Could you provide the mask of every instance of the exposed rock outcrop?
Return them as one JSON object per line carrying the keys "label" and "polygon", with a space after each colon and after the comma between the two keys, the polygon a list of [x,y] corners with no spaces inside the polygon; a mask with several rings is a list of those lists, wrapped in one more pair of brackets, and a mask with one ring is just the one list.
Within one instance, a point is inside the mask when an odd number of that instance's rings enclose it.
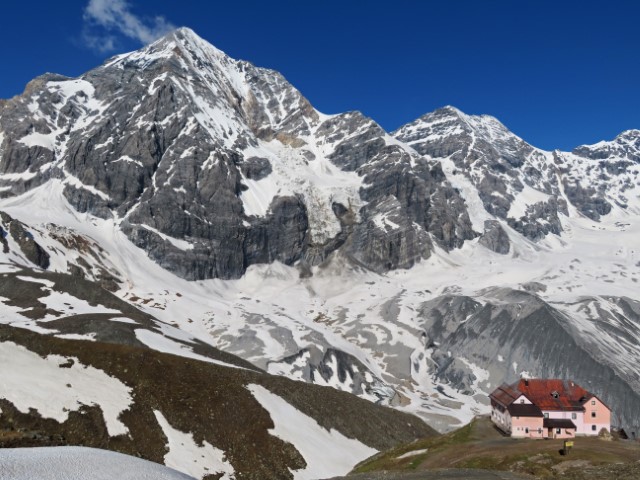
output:
{"label": "exposed rock outcrop", "polygon": [[480,244],[497,253],[505,255],[509,253],[510,249],[510,242],[507,234],[498,221],[486,220],[484,226],[484,232],[478,240]]}

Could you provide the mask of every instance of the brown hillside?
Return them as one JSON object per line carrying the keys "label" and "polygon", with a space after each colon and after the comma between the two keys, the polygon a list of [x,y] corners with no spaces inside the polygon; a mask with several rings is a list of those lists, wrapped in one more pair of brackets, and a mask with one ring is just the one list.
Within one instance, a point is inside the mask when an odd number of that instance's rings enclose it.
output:
{"label": "brown hillside", "polygon": [[153,410],[160,410],[175,429],[192,433],[196,442],[206,441],[225,452],[239,479],[292,478],[289,469],[299,469],[305,467],[305,462],[294,446],[268,434],[274,425],[268,413],[245,387],[249,384],[259,384],[280,396],[327,428],[336,428],[347,437],[355,438],[376,449],[383,449],[424,436],[433,436],[434,432],[418,418],[376,405],[336,390],[272,376],[256,371],[225,367],[175,356],[135,346],[61,339],[0,324],[0,342],[12,341],[43,356],[55,354],[77,358],[82,364],[94,366],[117,378],[133,389],[133,406],[119,417],[129,429],[130,436],[109,437],[100,409],[97,405],[84,407],[78,412],[70,412],[68,420],[63,423],[41,418],[35,410],[27,414],[21,413],[7,400],[0,400],[0,447],[59,445],[79,445],[114,450],[162,463],[165,452],[166,439],[153,414]]}

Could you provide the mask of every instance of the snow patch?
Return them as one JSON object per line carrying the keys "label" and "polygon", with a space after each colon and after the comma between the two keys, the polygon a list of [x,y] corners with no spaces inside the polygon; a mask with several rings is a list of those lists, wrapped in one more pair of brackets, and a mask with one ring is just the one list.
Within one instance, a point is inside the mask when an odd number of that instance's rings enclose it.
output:
{"label": "snow patch", "polygon": [[124,323],[131,324],[135,324],[139,323],[130,318],[126,317],[116,317],[108,319],[111,320],[109,321]]}
{"label": "snow patch", "polygon": [[26,181],[34,178],[39,174],[36,172],[26,171],[19,173],[10,173],[0,174],[0,180],[11,181]]}
{"label": "snow patch", "polygon": [[109,436],[123,435],[128,433],[128,429],[119,419],[121,412],[128,410],[132,402],[131,389],[117,379],[94,367],[82,365],[77,358],[69,358],[58,355],[49,355],[44,358],[20,345],[10,342],[1,342],[0,347],[0,396],[12,403],[21,412],[28,413],[30,408],[35,408],[43,418],[51,418],[61,423],[67,420],[69,411],[76,411],[83,405],[96,405],[101,407]]}
{"label": "snow patch", "polygon": [[507,216],[512,218],[519,219],[526,214],[528,207],[541,202],[548,202],[550,196],[531,187],[525,184],[523,190],[516,195],[510,208]]}
{"label": "snow patch", "polygon": [[427,449],[418,449],[420,450],[416,450],[408,452],[397,457],[395,458],[398,459],[402,459],[423,454],[427,452],[429,450]]}
{"label": "snow patch", "polygon": [[202,446],[197,445],[192,434],[182,432],[172,427],[160,411],[154,409],[154,414],[168,441],[167,447],[169,451],[164,456],[165,465],[192,476],[197,479],[201,479],[205,476],[210,475],[222,474],[221,480],[235,480],[235,472],[233,466],[227,461],[225,452],[212,446],[207,441],[203,441]]}
{"label": "snow patch", "polygon": [[173,340],[161,334],[144,329],[136,329],[135,332],[137,339],[150,348],[157,351],[171,354],[183,357],[215,364],[226,367],[244,369],[235,365],[210,358],[194,353],[190,347]]}
{"label": "snow patch", "polygon": [[[268,142],[260,141],[259,148],[250,147],[244,151],[244,158],[256,157],[267,158],[272,166],[272,172],[266,177],[260,180],[244,179],[243,183],[249,188],[241,194],[245,213],[250,216],[266,216],[273,200],[277,196],[295,196],[301,193],[306,203],[311,235],[314,241],[321,243],[340,233],[341,226],[333,211],[332,205],[335,201],[356,212],[359,210],[362,203],[359,193],[363,180],[355,172],[342,171],[326,158],[322,148],[315,145],[310,138],[303,148],[295,148],[275,140]],[[309,160],[305,154],[305,150],[316,158]]]}
{"label": "snow patch", "polygon": [[193,250],[194,245],[187,241],[175,238],[165,234],[154,228],[144,224],[137,224],[141,227],[154,233],[170,243],[175,247],[179,249],[184,251]]}
{"label": "snow patch", "polygon": [[125,163],[132,163],[142,168],[143,166],[142,162],[141,162],[130,157],[126,155],[125,155],[114,161],[112,163],[124,162]]}
{"label": "snow patch", "polygon": [[[45,321],[59,319],[61,316],[87,314],[101,314],[105,313],[122,314],[120,310],[113,309],[100,305],[93,306],[86,301],[73,296],[65,292],[59,292],[51,290],[47,296],[40,297],[39,301],[45,304],[47,308],[60,313],[58,314],[48,313],[43,320]],[[44,290],[49,290],[45,286]]]}
{"label": "snow patch", "polygon": [[480,197],[477,189],[470,180],[463,172],[459,171],[451,158],[442,158],[440,161],[444,173],[452,187],[458,189],[465,202],[472,225],[473,229],[478,232],[484,232],[484,221],[494,219],[485,209],[483,202]]}
{"label": "snow patch", "polygon": [[84,447],[40,447],[36,448],[5,448],[0,455],[0,480],[58,480],[81,479],[104,480],[192,480],[193,478],[153,462],[110,451]]}
{"label": "snow patch", "polygon": [[68,333],[70,334],[56,334],[55,336],[58,338],[72,340],[95,341],[96,341],[96,337],[95,339],[96,334],[94,333],[82,334]]}
{"label": "snow patch", "polygon": [[38,278],[22,275],[18,275],[14,278],[16,278],[23,281],[34,283],[38,283],[43,285],[49,288],[52,288],[55,284],[56,283],[48,279]]}
{"label": "snow patch", "polygon": [[18,142],[23,144],[29,147],[42,147],[49,150],[54,151],[55,149],[55,133],[44,134],[36,132],[33,132],[19,139],[18,138]]}
{"label": "snow patch", "polygon": [[83,183],[76,177],[67,172],[66,173],[64,183],[72,186],[78,189],[84,189],[97,196],[104,200],[110,200],[109,195],[94,187]]}
{"label": "snow patch", "polygon": [[372,219],[377,228],[385,232],[396,230],[400,228],[400,225],[390,220],[387,213],[380,213],[375,216]]}
{"label": "snow patch", "polygon": [[314,419],[304,414],[279,397],[260,385],[252,384],[247,387],[264,408],[269,412],[275,426],[270,432],[274,436],[292,444],[300,453],[307,464],[306,468],[299,470],[292,471],[295,480],[313,480],[345,475],[350,472],[357,463],[377,453],[377,450],[367,446],[356,440],[347,438],[336,430],[327,430],[319,425]]}

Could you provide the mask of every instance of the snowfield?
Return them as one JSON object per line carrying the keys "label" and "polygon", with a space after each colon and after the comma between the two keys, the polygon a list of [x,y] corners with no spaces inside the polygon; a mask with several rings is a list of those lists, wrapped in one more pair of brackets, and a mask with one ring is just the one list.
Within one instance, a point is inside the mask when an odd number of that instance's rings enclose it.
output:
{"label": "snowfield", "polygon": [[219,474],[221,480],[235,480],[234,469],[225,458],[224,452],[214,447],[205,441],[201,447],[197,445],[191,434],[181,432],[172,427],[160,411],[154,411],[155,416],[168,440],[168,452],[164,458],[165,465],[190,475],[199,480],[205,476]]}
{"label": "snowfield", "polygon": [[[463,393],[428,373],[433,366],[421,337],[423,319],[416,315],[423,303],[447,294],[467,295],[483,303],[494,301],[486,291],[495,287],[522,288],[537,282],[545,288],[536,295],[567,314],[579,334],[599,346],[609,363],[628,372],[640,359],[640,349],[631,344],[621,346],[620,338],[593,320],[584,309],[571,306],[586,296],[593,296],[601,309],[617,311],[605,297],[637,298],[640,275],[640,217],[618,212],[596,222],[582,217],[562,217],[563,236],[550,235],[535,244],[503,224],[511,242],[511,252],[503,257],[472,241],[449,253],[437,249],[432,257],[407,270],[398,270],[382,275],[352,267],[338,257],[323,267],[314,267],[312,277],[300,280],[298,269],[278,263],[251,266],[240,280],[186,281],[159,267],[125,237],[118,227],[118,220],[105,220],[74,211],[62,194],[62,184],[56,179],[19,197],[0,200],[0,209],[34,227],[34,239],[55,249],[54,270],[67,271],[63,258],[75,255],[51,238],[44,227],[55,217],[56,223],[91,239],[104,249],[104,260],[126,280],[117,295],[172,326],[164,336],[143,329],[135,332],[139,339],[151,348],[170,353],[205,360],[190,350],[188,344],[175,342],[176,332],[184,331],[183,341],[198,339],[246,359],[270,372],[309,382],[302,374],[310,355],[302,355],[296,363],[282,360],[304,349],[339,349],[361,362],[360,373],[369,380],[373,388],[359,394],[373,401],[392,398],[394,391],[404,399],[402,409],[419,415],[443,431],[470,421],[475,415],[489,412],[485,395],[497,385],[479,367],[471,365],[468,370],[480,372],[472,383],[473,394]],[[49,331],[20,314],[20,309],[2,303],[0,321],[42,332]],[[66,296],[62,304],[53,291],[46,303],[64,311],[99,312],[100,308]],[[332,377],[317,376],[313,382],[351,391],[355,379],[339,380],[335,363]],[[10,255],[5,261],[9,272],[18,260]],[[637,326],[628,333],[640,339]],[[39,280],[44,290],[52,288]],[[504,363],[496,357],[495,364]]]}
{"label": "snowfield", "polygon": [[192,477],[161,465],[134,457],[110,451],[81,447],[49,447],[41,448],[0,449],[0,480],[134,480],[195,480]]}
{"label": "snowfield", "polygon": [[23,413],[28,413],[31,408],[35,408],[42,417],[54,419],[63,423],[68,417],[68,412],[77,410],[83,405],[97,405],[101,407],[109,435],[127,435],[128,429],[119,419],[120,412],[128,409],[132,401],[130,394],[131,389],[116,379],[93,367],[80,364],[77,359],[68,358],[57,355],[50,355],[44,358],[13,342],[0,342],[0,396],[11,402]]}
{"label": "snowfield", "polygon": [[270,432],[275,436],[294,445],[304,458],[307,465],[305,469],[292,471],[295,480],[315,480],[348,474],[356,464],[378,452],[356,440],[350,439],[335,430],[328,431],[322,427],[313,419],[294,408],[280,397],[270,392],[265,388],[259,385],[248,385],[249,390],[269,413],[275,426]]}

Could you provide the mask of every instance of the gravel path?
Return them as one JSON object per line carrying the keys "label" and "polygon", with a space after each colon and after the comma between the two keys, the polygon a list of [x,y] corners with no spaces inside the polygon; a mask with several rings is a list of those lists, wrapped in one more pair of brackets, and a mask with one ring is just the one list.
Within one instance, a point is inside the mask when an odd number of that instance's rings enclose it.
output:
{"label": "gravel path", "polygon": [[337,477],[330,480],[431,480],[531,480],[533,477],[507,472],[467,469],[443,469],[435,470],[414,472],[398,471],[386,471],[352,475],[345,477]]}

